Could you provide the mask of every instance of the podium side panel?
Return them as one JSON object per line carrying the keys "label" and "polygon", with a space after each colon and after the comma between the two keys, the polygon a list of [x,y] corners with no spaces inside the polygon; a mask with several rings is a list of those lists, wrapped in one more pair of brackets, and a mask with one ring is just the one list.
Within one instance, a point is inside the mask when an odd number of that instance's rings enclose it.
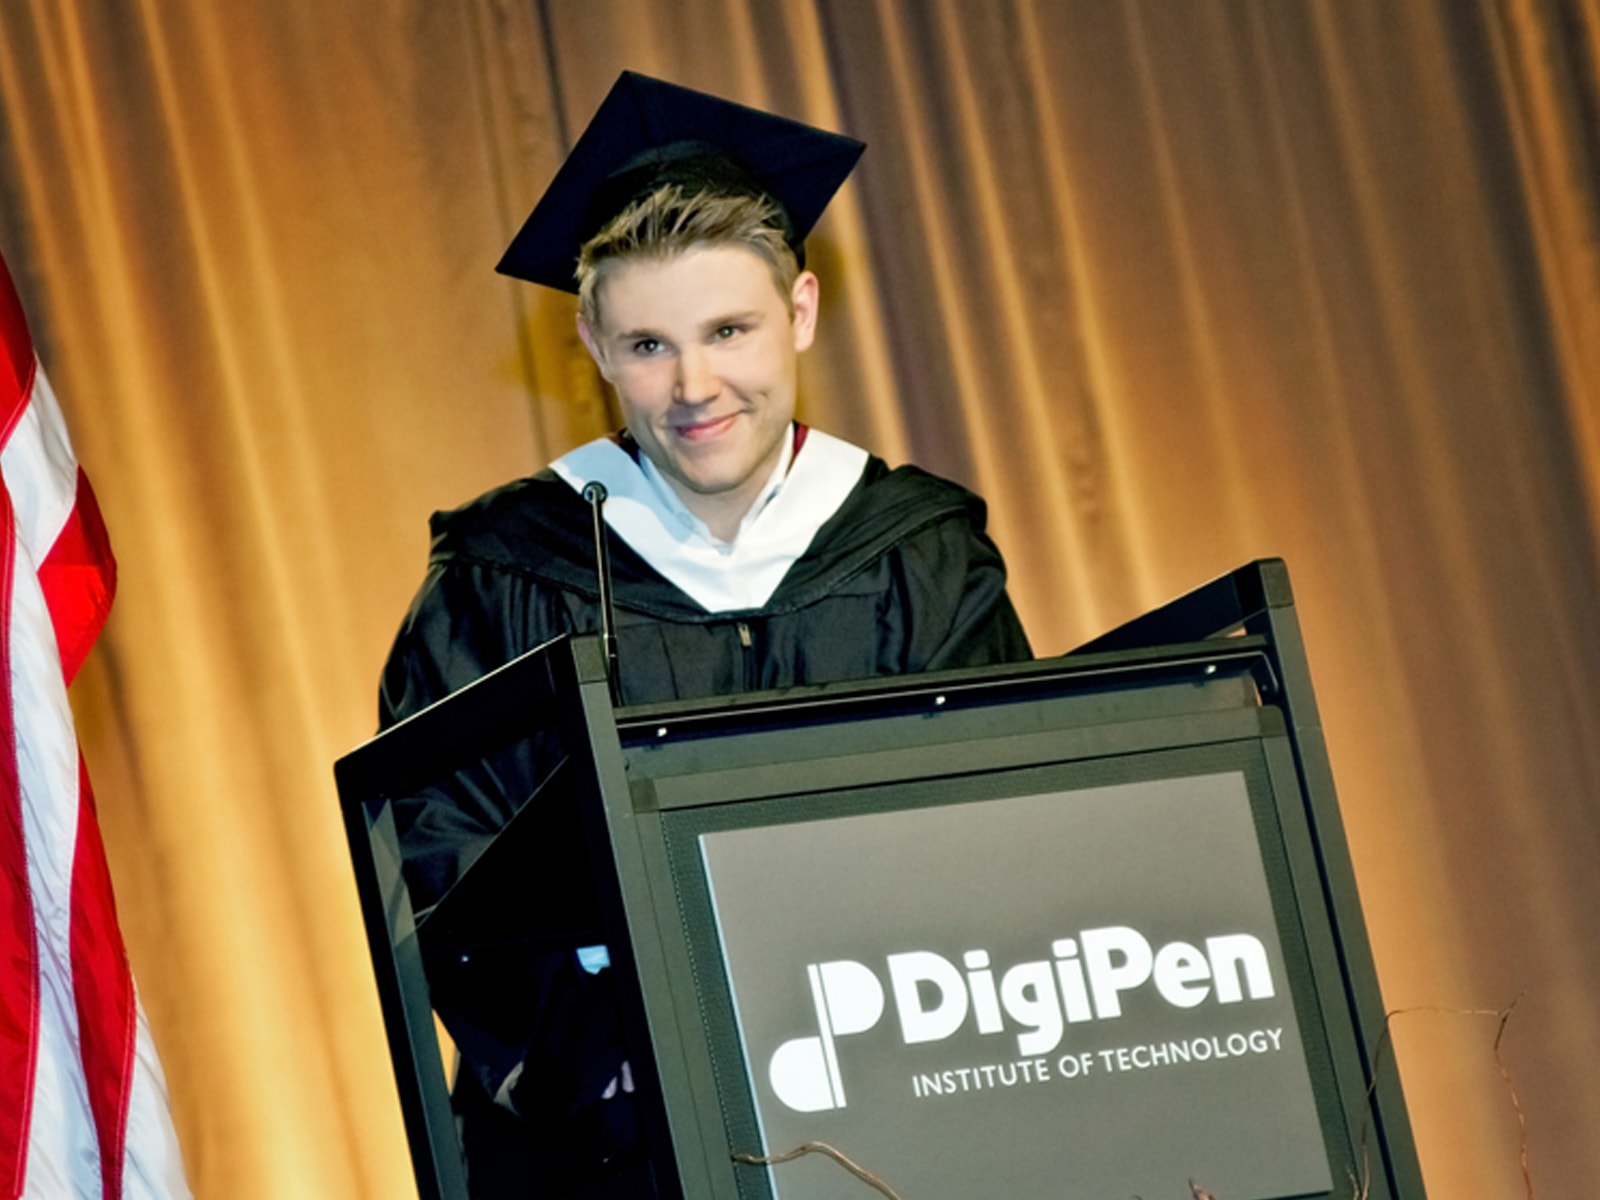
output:
{"label": "podium side panel", "polygon": [[389,803],[382,799],[345,804],[347,830],[378,991],[420,1200],[469,1200],[464,1169],[409,897],[402,876],[398,840]]}

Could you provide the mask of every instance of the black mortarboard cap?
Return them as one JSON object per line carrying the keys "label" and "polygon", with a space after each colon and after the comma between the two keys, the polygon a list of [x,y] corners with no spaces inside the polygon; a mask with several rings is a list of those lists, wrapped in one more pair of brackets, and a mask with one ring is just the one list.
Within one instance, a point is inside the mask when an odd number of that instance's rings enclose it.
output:
{"label": "black mortarboard cap", "polygon": [[497,266],[498,272],[565,291],[576,291],[575,271],[580,247],[627,204],[666,183],[680,183],[690,192],[703,188],[720,192],[765,194],[776,200],[789,224],[785,234],[803,263],[803,241],[865,149],[861,141],[632,72],[622,73]]}

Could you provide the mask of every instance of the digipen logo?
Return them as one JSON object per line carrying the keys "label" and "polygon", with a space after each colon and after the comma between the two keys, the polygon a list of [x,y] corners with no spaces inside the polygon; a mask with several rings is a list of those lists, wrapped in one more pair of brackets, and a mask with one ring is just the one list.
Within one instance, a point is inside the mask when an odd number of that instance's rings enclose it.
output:
{"label": "digipen logo", "polygon": [[835,1046],[835,1037],[864,1032],[872,1028],[882,1016],[885,1003],[884,989],[875,974],[862,964],[848,960],[809,965],[807,969],[820,1035],[789,1040],[780,1046],[769,1063],[769,1080],[777,1098],[794,1111],[812,1113],[846,1106]]}
{"label": "digipen logo", "polygon": [[[1204,938],[1204,948],[1181,940],[1156,948],[1134,928],[1116,926],[1089,930],[1052,942],[1053,959],[1014,964],[997,978],[986,950],[971,950],[962,955],[963,970],[938,953],[920,950],[887,955],[886,963],[903,1045],[948,1039],[971,1021],[980,1036],[1014,1031],[1019,1055],[1047,1055],[1062,1041],[1067,1025],[1122,1017],[1122,995],[1152,985],[1159,998],[1176,1009],[1193,1009],[1209,1000],[1223,1005],[1272,998],[1276,992],[1264,943],[1249,933],[1235,933]],[[858,961],[836,960],[806,967],[819,1033],[783,1042],[769,1061],[769,1082],[780,1101],[793,1110],[808,1113],[843,1108],[846,1102],[835,1039],[872,1030],[885,1012],[886,993],[878,975]]]}

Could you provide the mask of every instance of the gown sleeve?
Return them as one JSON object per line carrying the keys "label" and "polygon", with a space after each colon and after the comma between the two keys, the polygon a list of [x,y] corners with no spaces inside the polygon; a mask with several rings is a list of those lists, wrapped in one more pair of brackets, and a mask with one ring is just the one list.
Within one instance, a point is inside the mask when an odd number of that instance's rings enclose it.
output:
{"label": "gown sleeve", "polygon": [[907,672],[986,666],[1031,659],[1030,646],[1007,591],[1005,564],[996,546],[971,518],[945,520],[909,540],[899,549],[905,581],[909,656]]}
{"label": "gown sleeve", "polygon": [[887,536],[890,546],[882,562],[890,577],[879,599],[879,650],[890,654],[890,660],[879,659],[883,673],[908,674],[945,669],[988,666],[1031,659],[1033,653],[1006,588],[1007,570],[999,549],[985,531],[986,507],[980,497],[956,485],[907,466],[889,473],[863,494],[863,510],[870,514],[883,507],[894,511]]}
{"label": "gown sleeve", "polygon": [[[400,629],[382,674],[379,697],[379,727],[387,728],[491,672],[547,638],[539,635],[550,623],[528,586],[484,565],[441,558],[438,552]],[[505,824],[531,788],[524,764],[491,761],[452,780],[447,797],[436,788],[395,802],[395,815],[414,905],[422,909],[437,901]]]}
{"label": "gown sleeve", "polygon": [[[478,1094],[518,1110],[526,1119],[554,1130],[595,1104],[624,1057],[608,987],[579,967],[572,947],[555,947],[542,935],[537,944],[489,944],[429,965],[434,1007],[453,1036]],[[563,631],[561,598],[543,593],[528,576],[451,551],[437,518],[435,548],[428,573],[397,635],[380,683],[380,724],[387,728],[474,681]],[[540,747],[531,743],[472,764],[437,784],[392,801],[414,910],[425,912],[442,897],[526,802],[543,770]],[[584,908],[588,881],[573,874],[574,854],[550,832],[537,838],[529,868],[544,873],[549,890],[570,896],[575,909]]]}

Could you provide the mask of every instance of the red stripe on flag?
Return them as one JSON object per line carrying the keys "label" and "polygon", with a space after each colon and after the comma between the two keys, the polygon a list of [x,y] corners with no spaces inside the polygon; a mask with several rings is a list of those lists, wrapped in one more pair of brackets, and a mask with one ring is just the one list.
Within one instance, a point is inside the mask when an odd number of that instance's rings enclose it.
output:
{"label": "red stripe on flag", "polygon": [[4,261],[0,258],[0,447],[4,446],[26,406],[37,368],[37,361],[23,308]]}
{"label": "red stripe on flag", "polygon": [[85,1082],[100,1145],[104,1200],[116,1200],[121,1195],[124,1149],[136,1030],[136,1016],[133,983],[116,917],[112,886],[99,829],[88,773],[80,755],[78,824],[71,895],[71,959]]}
{"label": "red stripe on flag", "polygon": [[69,686],[93,646],[111,608],[115,591],[116,569],[107,531],[91,485],[80,467],[73,509],[59,536],[39,568],[38,577],[52,618],[65,681]]}
{"label": "red stripe on flag", "polygon": [[9,1198],[22,1195],[36,1060],[39,992],[36,933],[25,841],[12,688],[11,618],[16,569],[17,536],[15,515],[9,494],[0,483],[0,810],[0,932],[0,1081],[0,1184]]}

